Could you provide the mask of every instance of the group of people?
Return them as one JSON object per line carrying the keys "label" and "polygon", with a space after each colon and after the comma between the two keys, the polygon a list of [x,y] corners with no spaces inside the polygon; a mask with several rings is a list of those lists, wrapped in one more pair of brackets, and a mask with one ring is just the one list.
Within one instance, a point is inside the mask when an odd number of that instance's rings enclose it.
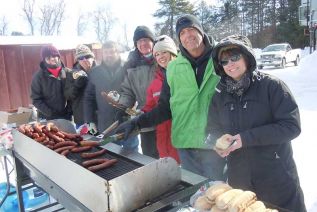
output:
{"label": "group of people", "polygon": [[[101,91],[117,90],[120,94],[119,103],[127,107],[133,107],[137,101],[137,107],[144,112],[140,115],[123,123],[115,130],[126,134],[122,145],[132,145],[139,140],[129,134],[139,129],[153,127],[153,131],[141,132],[141,145],[143,154],[156,158],[163,157],[173,157],[183,168],[211,179],[225,181],[235,188],[254,191],[259,199],[288,210],[302,212],[306,211],[303,193],[301,189],[292,151],[291,140],[298,136],[301,132],[299,110],[295,100],[286,84],[275,77],[258,71],[252,45],[246,36],[234,35],[224,38],[215,45],[214,40],[205,33],[201,24],[195,16],[186,14],[177,19],[176,34],[179,41],[179,53],[173,40],[165,34],[156,38],[146,26],[137,26],[133,38],[135,50],[130,53],[126,62],[121,61],[114,42],[103,45],[103,60],[101,65],[94,67],[93,53],[88,49],[89,54],[82,54],[84,47],[78,49],[77,63],[73,70],[69,70],[61,63],[59,52],[53,47],[43,48],[42,55],[41,70],[34,75],[32,83],[32,97],[34,106],[38,108],[39,116],[47,119],[64,118],[69,119],[72,111],[76,125],[88,122],[92,131],[101,132],[115,120],[124,116],[101,98]],[[225,150],[215,148],[209,143],[225,135],[228,143],[234,143]],[[75,119],[76,109],[83,118]]]}

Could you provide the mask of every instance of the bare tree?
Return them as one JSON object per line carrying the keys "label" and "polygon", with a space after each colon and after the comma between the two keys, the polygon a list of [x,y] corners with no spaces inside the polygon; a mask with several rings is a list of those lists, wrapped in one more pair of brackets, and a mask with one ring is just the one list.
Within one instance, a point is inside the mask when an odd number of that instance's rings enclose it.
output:
{"label": "bare tree", "polygon": [[57,33],[55,34],[60,34],[60,27],[62,22],[64,18],[65,7],[65,3],[64,0],[59,0],[56,4],[49,2],[44,5],[40,8],[41,15],[40,22],[40,31],[41,35],[54,35],[55,31]]}
{"label": "bare tree", "polygon": [[22,10],[26,17],[28,23],[30,27],[31,33],[31,35],[34,35],[34,31],[35,23],[33,15],[34,15],[34,10],[35,0],[24,0],[24,4]]}
{"label": "bare tree", "polygon": [[76,28],[77,34],[78,36],[82,36],[83,35],[85,30],[86,30],[88,21],[87,18],[88,15],[81,13],[80,13],[77,19],[77,23]]}
{"label": "bare tree", "polygon": [[98,9],[92,13],[94,13],[94,27],[98,40],[102,43],[103,43],[108,39],[110,31],[116,21],[116,19],[112,16],[109,8],[106,9],[105,7],[98,7]]}
{"label": "bare tree", "polygon": [[129,40],[127,30],[128,32],[127,28],[127,24],[125,23],[124,22],[123,29],[123,43],[125,47],[125,50],[130,50],[129,44]]}
{"label": "bare tree", "polygon": [[3,16],[1,21],[0,24],[0,35],[6,35],[7,34],[8,22],[9,21],[7,21],[5,16]]}

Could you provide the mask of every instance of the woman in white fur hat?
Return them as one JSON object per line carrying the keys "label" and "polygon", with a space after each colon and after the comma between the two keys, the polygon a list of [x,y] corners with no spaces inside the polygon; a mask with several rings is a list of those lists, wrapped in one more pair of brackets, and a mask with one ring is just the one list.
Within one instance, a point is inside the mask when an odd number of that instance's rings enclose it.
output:
{"label": "woman in white fur hat", "polygon": [[[166,76],[166,70],[168,63],[172,60],[176,58],[177,54],[177,49],[175,44],[173,40],[169,36],[165,35],[160,35],[154,43],[153,51],[153,55],[157,63],[157,66],[154,80],[150,84],[147,90],[146,105],[141,109],[145,112],[151,111],[157,104],[159,99],[162,86],[164,80]],[[175,159],[179,164],[180,162],[179,157],[176,149],[172,146],[171,141],[171,120],[168,120],[156,126],[156,143],[160,158],[167,157],[171,157]]]}

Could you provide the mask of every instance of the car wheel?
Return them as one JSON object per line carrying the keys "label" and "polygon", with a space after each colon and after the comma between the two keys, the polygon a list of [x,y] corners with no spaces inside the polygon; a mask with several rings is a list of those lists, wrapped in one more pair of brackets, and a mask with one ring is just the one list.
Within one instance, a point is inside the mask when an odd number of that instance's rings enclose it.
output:
{"label": "car wheel", "polygon": [[258,69],[263,69],[263,66],[259,65],[261,66],[258,66]]}
{"label": "car wheel", "polygon": [[283,70],[285,68],[286,62],[285,58],[283,58],[280,66]]}
{"label": "car wheel", "polygon": [[297,56],[295,62],[294,60],[294,65],[297,66],[298,66],[300,60],[299,56]]}

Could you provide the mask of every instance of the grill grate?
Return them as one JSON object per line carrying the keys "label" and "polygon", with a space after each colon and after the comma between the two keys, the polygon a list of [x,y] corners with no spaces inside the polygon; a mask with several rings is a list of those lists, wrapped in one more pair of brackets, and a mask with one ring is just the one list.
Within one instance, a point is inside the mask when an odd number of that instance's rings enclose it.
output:
{"label": "grill grate", "polygon": [[[101,177],[109,181],[109,180],[113,179],[138,168],[143,166],[143,165],[134,161],[130,159],[114,153],[107,150],[107,152],[101,156],[95,158],[98,158],[117,159],[118,161],[117,163],[110,167],[96,172],[94,173]],[[67,158],[80,165],[84,161],[88,159],[82,159],[80,155],[82,153],[68,153]],[[87,152],[93,152],[97,151],[101,149],[102,148],[95,147],[88,151],[84,151]]]}

